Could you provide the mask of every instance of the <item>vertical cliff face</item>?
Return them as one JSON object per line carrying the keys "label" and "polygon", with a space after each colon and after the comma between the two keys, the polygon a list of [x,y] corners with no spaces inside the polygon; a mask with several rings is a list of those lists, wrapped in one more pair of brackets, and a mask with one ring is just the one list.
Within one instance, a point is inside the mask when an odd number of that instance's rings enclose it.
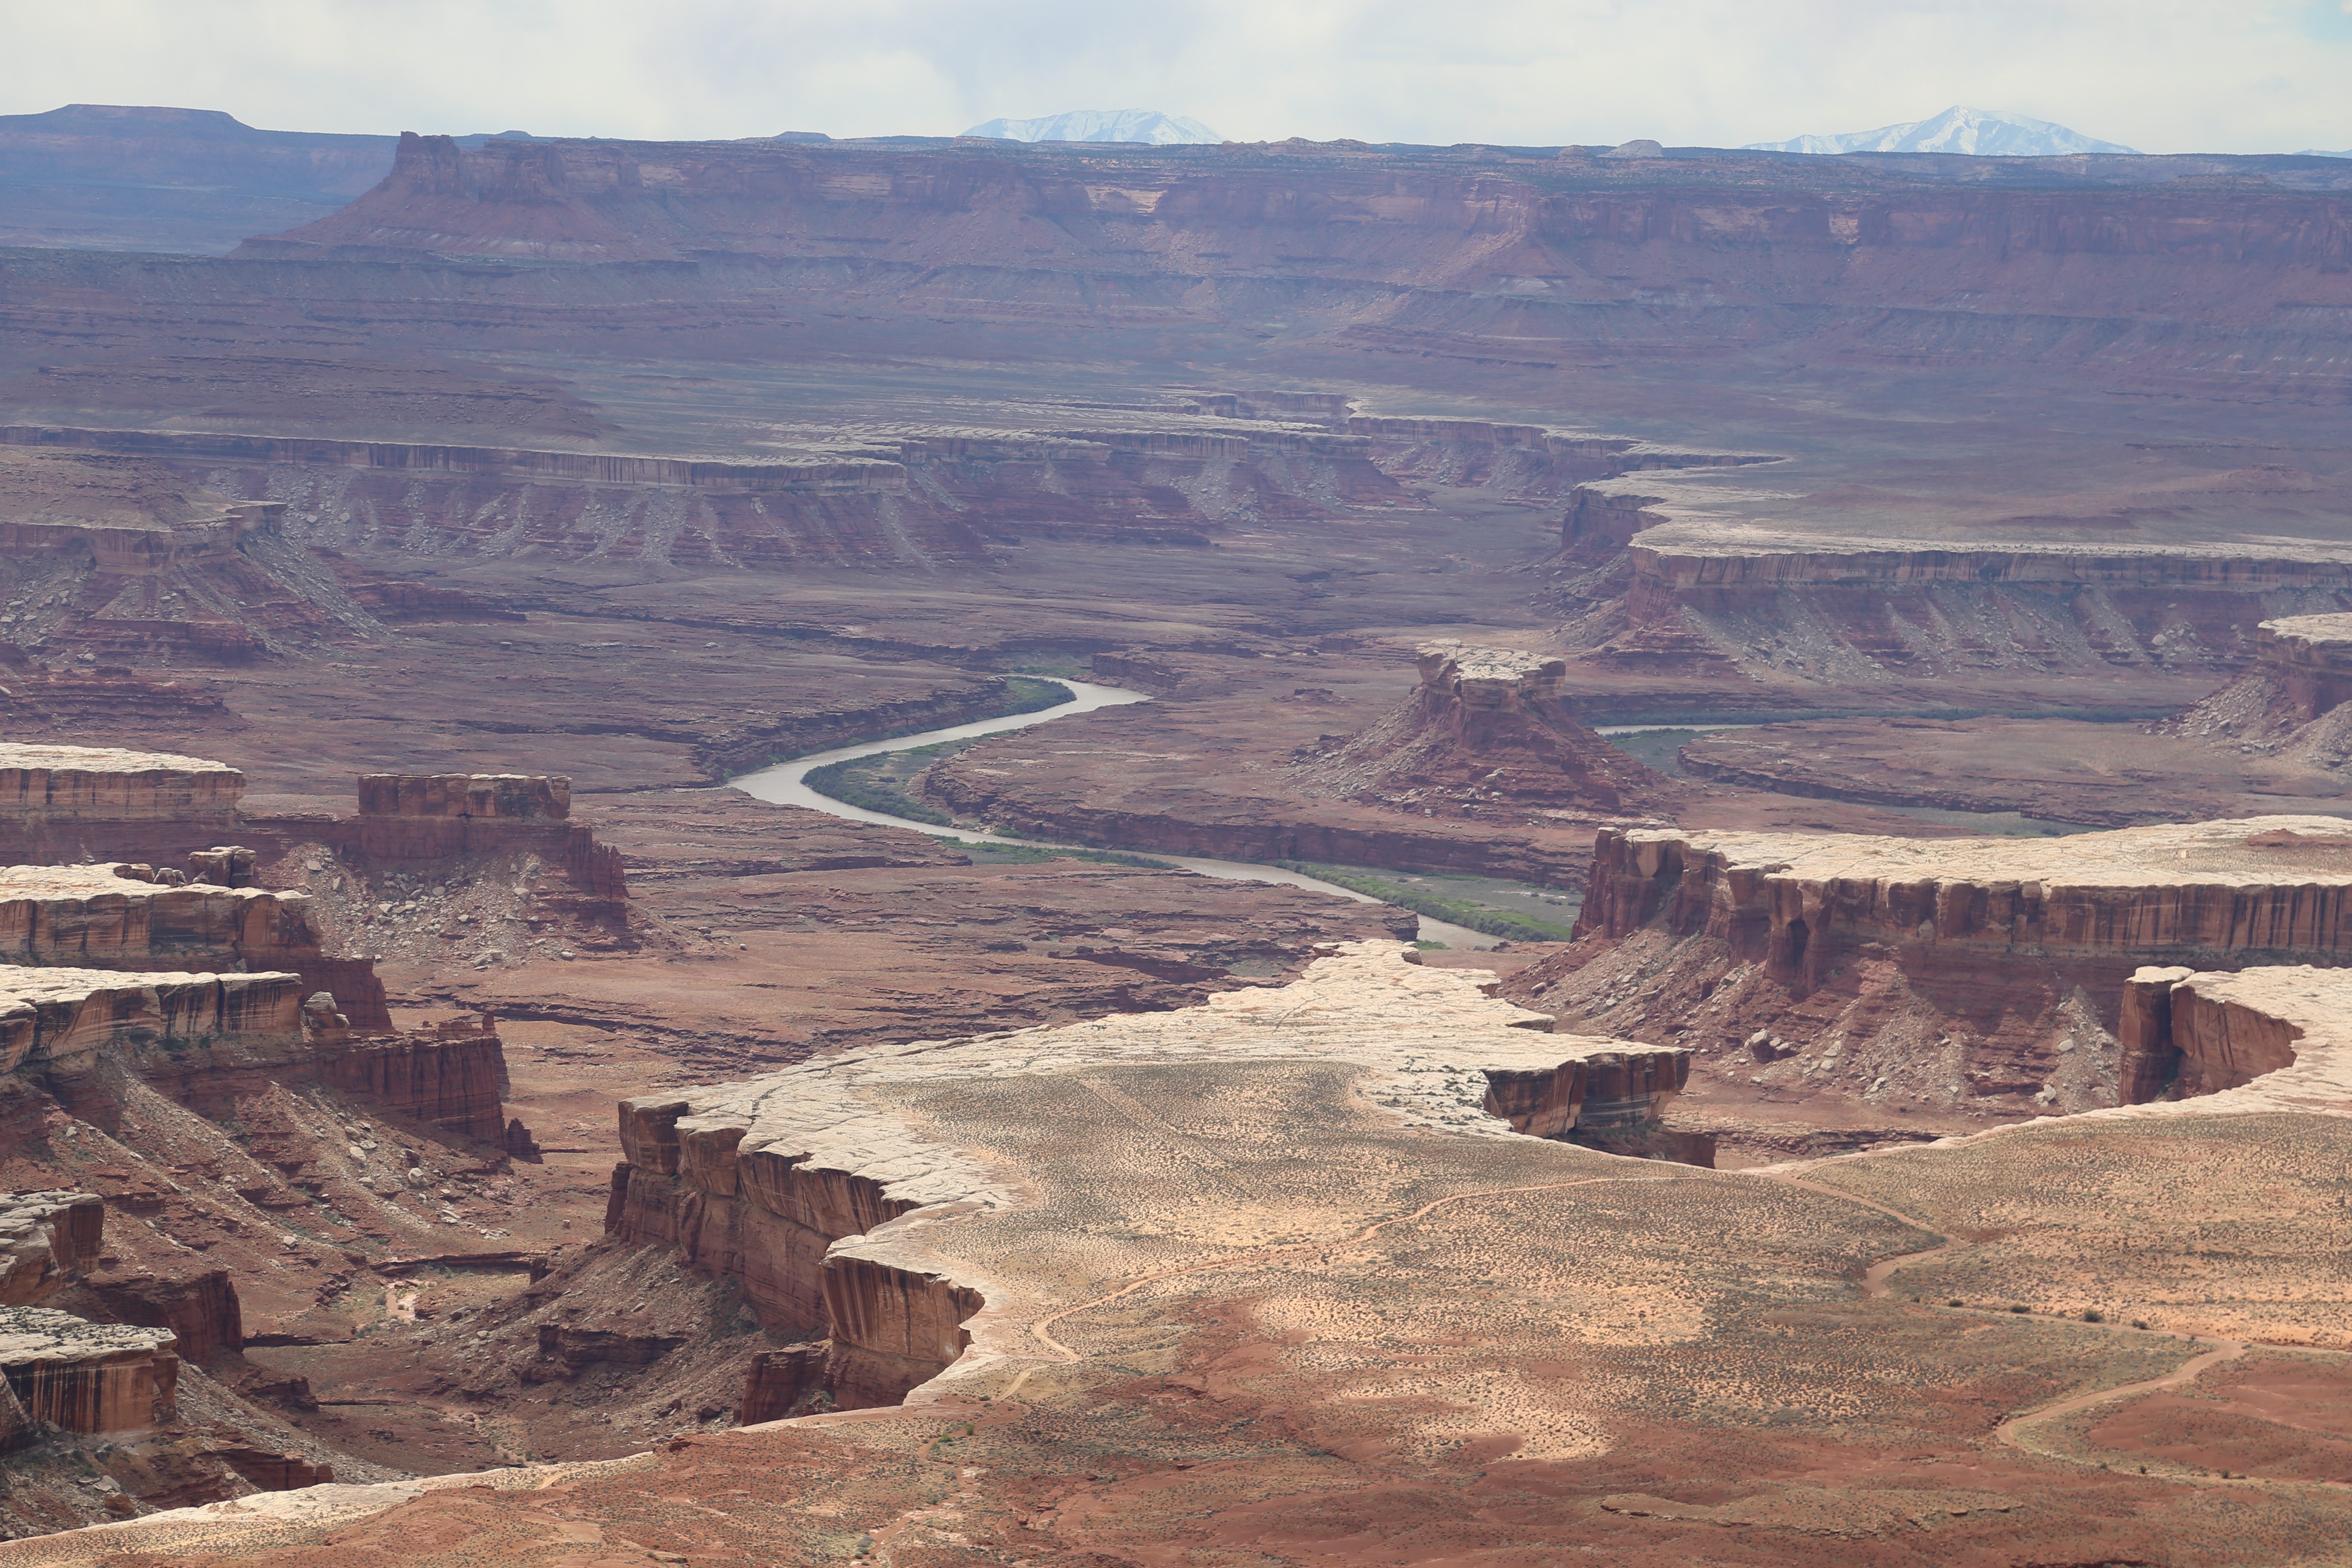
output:
{"label": "vertical cliff face", "polygon": [[688,1115],[688,1102],[631,1100],[620,1110],[625,1163],[616,1169],[606,1231],[627,1246],[668,1245],[698,1276],[734,1279],[764,1330],[817,1339],[796,1353],[759,1358],[750,1373],[738,1418],[746,1423],[782,1415],[803,1394],[822,1388],[837,1409],[895,1404],[952,1363],[969,1340],[960,1325],[981,1305],[976,1292],[947,1278],[829,1253],[835,1242],[862,1235],[919,1205],[885,1195],[882,1183],[835,1168],[808,1168],[807,1156],[739,1149],[748,1124]]}
{"label": "vertical cliff face", "polygon": [[505,1073],[502,1046],[489,1022],[448,1024],[406,1034],[357,1033],[324,994],[309,994],[300,976],[276,972],[247,974],[131,973],[80,969],[0,967],[0,1085],[52,1096],[84,1119],[109,1129],[118,1124],[133,1078],[199,1113],[221,1113],[269,1084],[327,1083],[424,1121],[504,1149],[509,1131],[499,1098]]}
{"label": "vertical cliff face", "polygon": [[570,822],[571,782],[568,778],[534,775],[379,775],[358,779],[359,812],[328,825],[302,819],[280,824],[258,819],[247,827],[283,842],[325,843],[359,866],[405,872],[446,871],[455,861],[489,857],[530,857],[560,870],[568,892],[559,889],[541,898],[567,920],[623,935],[628,931],[627,883],[619,854],[595,839],[590,828]]}
{"label": "vertical cliff face", "polygon": [[[73,1433],[121,1436],[150,1429],[175,1418],[174,1396],[180,1363],[169,1331],[89,1322],[65,1313],[35,1307],[0,1308],[0,1369],[22,1415],[14,1447],[37,1439],[39,1422]],[[7,1445],[7,1435],[0,1432],[0,1445]]]}
{"label": "vertical cliff face", "polygon": [[[2112,689],[2118,676],[2169,684],[2201,675],[2217,684],[2265,657],[2254,627],[2286,607],[2336,610],[2352,605],[2352,556],[2334,547],[2256,539],[2233,545],[2228,513],[2216,513],[2210,536],[2173,545],[2063,539],[2103,526],[2100,517],[2047,519],[2059,541],[2026,544],[1989,527],[1984,536],[1899,545],[1859,527],[1835,533],[1804,512],[1739,521],[1720,514],[1719,500],[1636,474],[1582,487],[1571,496],[1562,527],[1564,563],[1609,573],[1584,581],[1608,605],[1583,624],[1604,641],[1581,658],[1601,671],[1642,672],[1778,687],[1792,698],[1813,687],[1853,691],[1935,682],[1959,690],[1992,680],[2097,679]],[[2212,503],[2215,495],[2141,497],[2147,508]],[[2259,489],[2259,473],[2220,476]],[[2249,506],[2281,500],[2247,493]]]}
{"label": "vertical cliff face", "polygon": [[[2300,1004],[2343,991],[2346,984],[2338,973],[2295,966],[2280,973],[2255,972],[2240,984],[2237,976],[2202,974],[2181,966],[2150,966],[2137,971],[2128,985],[2124,1036],[2127,1061],[2137,1068],[2126,1085],[2126,1103],[2209,1096],[2241,1088],[2296,1065],[2310,1008]],[[2310,994],[2276,993],[2298,981],[2310,982]]]}
{"label": "vertical cliff face", "polygon": [[0,969],[0,1074],[37,1079],[59,1098],[110,1124],[120,1109],[121,1073],[166,1081],[226,1081],[235,1072],[277,1068],[303,1058],[300,980],[293,974],[142,974],[73,969]]}
{"label": "vertical cliff face", "polygon": [[93,1194],[69,1192],[0,1193],[0,1307],[31,1305],[47,1299],[72,1283],[85,1265],[97,1258],[103,1232],[104,1202]]}
{"label": "vertical cliff face", "polygon": [[234,826],[246,779],[240,771],[205,759],[111,749],[12,743],[0,745],[0,862],[75,861],[90,852],[146,854],[174,860],[199,844],[226,837]]}
{"label": "vertical cliff face", "polygon": [[1673,1047],[1637,1047],[1613,1042],[1607,1047],[1587,1048],[1555,1067],[1530,1069],[1486,1068],[1486,1111],[1508,1122],[1514,1131],[1542,1138],[1568,1138],[1574,1131],[1624,1127],[1655,1121],[1687,1083],[1690,1052]]}
{"label": "vertical cliff face", "polygon": [[824,1058],[748,1083],[623,1102],[618,1118],[625,1162],[615,1171],[605,1230],[624,1246],[673,1247],[695,1274],[734,1280],[765,1329],[803,1342],[760,1354],[748,1372],[740,1418],[746,1422],[795,1412],[821,1389],[841,1408],[891,1404],[953,1366],[972,1343],[971,1323],[990,1298],[988,1281],[934,1249],[935,1226],[1017,1206],[1021,1195],[979,1151],[945,1139],[917,1107],[933,1094],[1021,1079],[1045,1098],[1081,1091],[1087,1106],[1129,1115],[1115,1072],[1230,1058],[1334,1065],[1373,1102],[1407,1123],[1491,1136],[1568,1137],[1581,1131],[1650,1125],[1685,1083],[1690,1053],[1679,1047],[1552,1035],[1548,1016],[1493,999],[1482,975],[1423,969],[1393,942],[1349,944],[1285,990],[1222,994],[1203,1007]]}
{"label": "vertical cliff face", "polygon": [[500,1097],[505,1072],[502,1045],[492,1026],[462,1022],[402,1034],[337,1038],[314,1033],[314,1053],[318,1079],[342,1090],[362,1095],[420,1121],[504,1148],[509,1133]]}
{"label": "vertical cliff face", "polygon": [[[829,1333],[841,1328],[830,1317],[827,1251],[835,1242],[880,1226],[915,1205],[886,1196],[880,1183],[836,1168],[809,1167],[806,1157],[759,1148],[745,1155],[740,1149],[748,1124],[688,1115],[689,1101],[630,1100],[620,1108],[625,1163],[614,1174],[619,1204],[606,1228],[627,1245],[672,1244],[698,1274],[737,1279],[762,1327],[773,1331]],[[886,1331],[884,1350],[907,1339]],[[869,1315],[858,1321],[870,1329],[879,1321]],[[944,1362],[913,1381],[935,1375]]]}
{"label": "vertical cliff face", "polygon": [[1876,1100],[1925,1099],[2003,1110],[2080,1109],[2151,1098],[2173,1082],[2221,1082],[2165,1043],[2180,1002],[2169,983],[2195,967],[2341,962],[2352,950],[2352,850],[2334,819],[2275,817],[2125,830],[2053,839],[1937,840],[1611,829],[1600,835],[1574,951],[1512,978],[1513,994],[1538,994],[1570,1017],[1598,1012],[1620,1027],[1633,972],[1650,1017],[1690,1029],[1684,1037],[1757,1049],[1766,1072]]}
{"label": "vertical cliff face", "polygon": [[2352,763],[2352,614],[2319,614],[2265,620],[2256,629],[2254,666],[2184,712],[2156,726],[2158,732],[2218,740],[2252,751],[2338,771]]}
{"label": "vertical cliff face", "polygon": [[561,820],[569,816],[571,798],[570,778],[509,774],[473,774],[418,775],[371,774],[358,778],[359,811],[364,816],[527,820]]}
{"label": "vertical cliff face", "polygon": [[2276,963],[2227,973],[2196,972],[2181,966],[2148,966],[2133,974],[2125,1016],[2126,1058],[2141,1065],[2129,1082],[2126,1103],[2221,1098],[2221,1110],[2287,1109],[2336,1115],[2352,1114],[2352,970]]}
{"label": "vertical cliff face", "polygon": [[217,1353],[243,1350],[245,1340],[241,1303],[228,1269],[212,1268],[175,1278],[113,1275],[85,1283],[62,1300],[79,1316],[108,1322],[169,1331],[182,1361],[201,1367]]}

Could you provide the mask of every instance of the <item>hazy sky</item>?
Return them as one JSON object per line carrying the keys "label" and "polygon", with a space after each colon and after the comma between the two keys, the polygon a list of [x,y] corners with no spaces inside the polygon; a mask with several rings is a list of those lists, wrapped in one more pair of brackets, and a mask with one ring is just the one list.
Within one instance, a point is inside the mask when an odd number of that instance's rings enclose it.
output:
{"label": "hazy sky", "polygon": [[30,112],[78,101],[213,107],[268,129],[725,138],[801,129],[854,134],[952,134],[982,120],[1088,108],[1148,108],[1192,116],[1234,138],[1609,144],[1644,135],[1673,144],[1729,144],[1919,120],[1954,103],[2016,110],[2152,152],[2252,152],[2352,147],[2352,0],[14,0],[0,71],[0,112]]}

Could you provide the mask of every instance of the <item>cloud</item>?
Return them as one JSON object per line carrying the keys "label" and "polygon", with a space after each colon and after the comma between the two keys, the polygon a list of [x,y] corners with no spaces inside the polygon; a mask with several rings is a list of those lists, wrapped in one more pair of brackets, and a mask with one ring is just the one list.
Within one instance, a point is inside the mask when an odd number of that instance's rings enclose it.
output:
{"label": "cloud", "polygon": [[268,128],[373,132],[528,130],[539,134],[720,139],[801,129],[854,134],[949,134],[993,116],[1029,117],[1081,108],[1148,108],[1192,116],[1237,137],[1608,144],[1643,135],[1673,144],[1729,144],[1919,120],[1954,103],[2015,110],[2151,151],[2254,152],[2352,143],[2342,84],[2352,77],[2347,0],[1192,0],[1180,5],[1117,0],[83,0],[19,11],[0,70],[0,111],[30,112],[73,100],[217,108]]}

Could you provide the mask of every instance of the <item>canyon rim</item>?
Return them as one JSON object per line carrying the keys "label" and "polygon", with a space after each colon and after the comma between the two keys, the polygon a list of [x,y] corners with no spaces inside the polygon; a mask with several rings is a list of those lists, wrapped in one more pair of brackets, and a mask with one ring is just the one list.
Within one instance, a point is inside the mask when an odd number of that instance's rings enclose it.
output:
{"label": "canyon rim", "polygon": [[2352,163],[2323,156],[1557,145],[779,136],[728,141],[261,132],[205,110],[82,106],[2,121],[0,291],[0,1563],[751,1563],[1052,1565],[1515,1563],[2283,1565],[2332,1561],[2352,1510],[2346,1157],[2352,1136]]}

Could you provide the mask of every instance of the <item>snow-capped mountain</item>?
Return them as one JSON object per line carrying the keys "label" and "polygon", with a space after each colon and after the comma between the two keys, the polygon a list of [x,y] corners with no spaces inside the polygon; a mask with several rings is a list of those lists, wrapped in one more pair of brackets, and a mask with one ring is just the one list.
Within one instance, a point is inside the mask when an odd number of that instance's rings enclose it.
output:
{"label": "snow-capped mountain", "polygon": [[2352,159],[2352,149],[2338,151],[2330,151],[2315,149],[2306,149],[2297,155],[2317,156]]}
{"label": "snow-capped mountain", "polygon": [[1929,120],[1837,135],[1806,135],[1784,142],[1748,143],[1742,150],[1826,154],[1863,152],[1921,152],[1996,156],[2054,156],[2090,153],[2132,154],[2136,149],[2087,137],[2063,126],[2014,113],[1955,106]]}
{"label": "snow-capped mountain", "polygon": [[969,129],[964,135],[1029,142],[1139,142],[1160,145],[1222,142],[1223,136],[1195,120],[1147,110],[1076,110],[1043,118],[1024,120],[995,119]]}

